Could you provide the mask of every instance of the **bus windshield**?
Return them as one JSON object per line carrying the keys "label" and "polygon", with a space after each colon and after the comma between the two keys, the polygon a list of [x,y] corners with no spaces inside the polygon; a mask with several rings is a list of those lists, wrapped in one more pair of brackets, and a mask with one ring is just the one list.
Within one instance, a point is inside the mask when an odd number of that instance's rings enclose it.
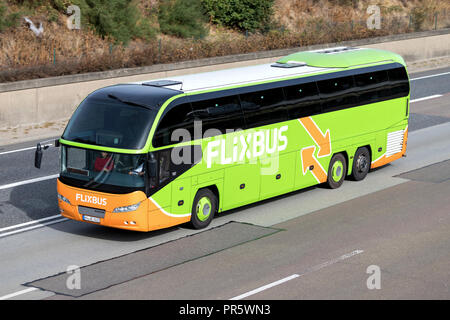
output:
{"label": "bus windshield", "polygon": [[128,193],[139,190],[145,191],[146,171],[146,154],[140,154],[137,155],[112,153],[98,150],[84,149],[62,145],[61,154],[61,168],[60,179],[73,186],[104,192],[115,193]]}
{"label": "bus windshield", "polygon": [[122,101],[110,95],[102,97],[87,97],[80,105],[69,122],[62,138],[66,140],[94,145],[127,149],[140,149],[144,148],[151,127],[156,115],[157,111],[131,102]]}

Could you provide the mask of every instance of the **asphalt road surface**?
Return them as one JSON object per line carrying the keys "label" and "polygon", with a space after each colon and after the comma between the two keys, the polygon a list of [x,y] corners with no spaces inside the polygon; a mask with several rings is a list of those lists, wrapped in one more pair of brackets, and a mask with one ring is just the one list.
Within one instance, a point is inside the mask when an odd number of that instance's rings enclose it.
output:
{"label": "asphalt road surface", "polygon": [[[42,170],[33,168],[33,142],[0,147],[0,299],[298,299],[450,299],[450,291],[450,101],[450,68],[412,74],[411,118],[407,157],[372,172],[361,182],[346,181],[342,187],[336,190],[314,187],[219,215],[207,230],[195,231],[182,226],[149,233],[133,233],[63,219],[58,215],[55,178],[58,172],[58,149],[51,148],[45,152]],[[68,289],[68,266],[80,266],[80,288]]]}

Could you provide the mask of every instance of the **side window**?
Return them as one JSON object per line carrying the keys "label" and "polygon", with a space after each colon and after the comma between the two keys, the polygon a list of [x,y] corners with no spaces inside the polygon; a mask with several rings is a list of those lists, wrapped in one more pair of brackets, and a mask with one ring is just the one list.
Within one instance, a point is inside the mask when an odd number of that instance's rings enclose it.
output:
{"label": "side window", "polygon": [[321,105],[319,99],[319,93],[315,82],[310,82],[284,88],[286,99],[286,107],[289,115],[289,119],[293,119],[305,117],[310,116],[321,113]]}
{"label": "side window", "polygon": [[389,81],[387,71],[376,71],[378,72],[373,72],[355,75],[355,82],[359,96],[359,103],[362,105],[384,100],[384,99],[389,98],[390,94]]}
{"label": "side window", "polygon": [[238,96],[231,96],[227,97],[219,98],[208,100],[192,101],[192,111],[191,115],[195,121],[201,121],[202,129],[202,135],[205,136],[205,132],[207,132],[207,136],[212,136],[226,133],[226,129],[243,129],[244,127],[243,114],[239,102]]}
{"label": "side window", "polygon": [[323,112],[328,112],[335,111],[355,106],[358,102],[357,95],[354,90],[354,80],[352,76],[346,76],[348,77],[343,77],[326,80],[319,81],[317,82],[320,94],[322,100],[322,104]]}
{"label": "side window", "polygon": [[150,195],[154,193],[187,171],[202,160],[202,152],[201,145],[189,145],[178,147],[165,149],[149,153],[148,157],[149,187]]}
{"label": "side window", "polygon": [[404,67],[399,67],[401,68],[397,68],[389,70],[388,69],[388,74],[391,87],[391,98],[393,99],[395,98],[404,97],[408,95],[410,91],[410,89],[408,77],[406,71]]}
{"label": "side window", "polygon": [[183,136],[184,141],[189,141],[193,134],[193,119],[190,115],[192,111],[191,105],[187,103],[185,104],[178,105],[170,109],[167,113],[163,114],[162,118],[159,123],[155,132],[153,140],[153,147],[159,147],[169,145],[181,142],[182,138],[178,137],[172,140],[172,135],[175,130],[180,129],[186,129],[185,133]]}
{"label": "side window", "polygon": [[242,109],[243,109],[246,123],[249,128],[262,126],[278,122],[285,121],[288,119],[285,104],[283,92],[282,88],[274,89],[243,94],[240,96]]}

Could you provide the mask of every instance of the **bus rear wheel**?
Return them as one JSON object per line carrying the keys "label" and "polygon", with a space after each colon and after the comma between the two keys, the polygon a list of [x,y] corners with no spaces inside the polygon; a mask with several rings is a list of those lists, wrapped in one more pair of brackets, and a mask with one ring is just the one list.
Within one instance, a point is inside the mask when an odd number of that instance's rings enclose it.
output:
{"label": "bus rear wheel", "polygon": [[330,162],[328,171],[327,184],[329,188],[334,189],[339,188],[343,183],[346,176],[347,168],[346,160],[344,156],[343,155],[339,153],[340,154],[335,154],[332,158]]}
{"label": "bus rear wheel", "polygon": [[371,159],[369,150],[365,147],[361,147],[357,149],[357,150],[354,157],[351,176],[353,180],[358,181],[363,180],[366,176],[368,173],[370,169]]}
{"label": "bus rear wheel", "polygon": [[200,189],[197,193],[194,199],[192,210],[190,225],[195,229],[200,229],[204,228],[208,226],[212,220],[217,209],[217,198],[215,194],[209,189]]}

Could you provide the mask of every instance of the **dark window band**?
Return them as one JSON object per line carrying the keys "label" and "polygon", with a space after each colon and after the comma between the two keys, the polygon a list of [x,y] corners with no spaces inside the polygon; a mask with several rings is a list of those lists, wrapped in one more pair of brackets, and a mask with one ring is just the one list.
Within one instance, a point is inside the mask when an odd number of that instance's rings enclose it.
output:
{"label": "dark window band", "polygon": [[[405,67],[398,63],[390,64],[344,71],[265,84],[190,96],[181,103],[176,101],[167,107],[158,125],[153,141],[153,147],[161,147],[181,142],[172,139],[175,129],[184,129],[195,139],[206,134],[212,136],[226,133],[226,129],[232,130],[253,128],[280,122],[364,105],[408,96],[410,89],[409,80]],[[202,133],[194,132],[194,121],[202,121]]]}

